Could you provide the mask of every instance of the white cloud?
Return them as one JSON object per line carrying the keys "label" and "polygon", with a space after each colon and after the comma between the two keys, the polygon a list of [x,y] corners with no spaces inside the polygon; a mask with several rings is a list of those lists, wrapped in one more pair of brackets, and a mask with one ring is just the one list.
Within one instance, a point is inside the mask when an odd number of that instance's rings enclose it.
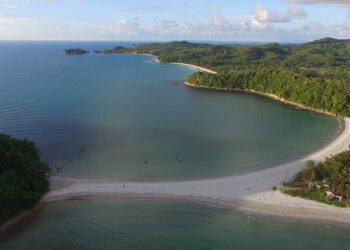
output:
{"label": "white cloud", "polygon": [[127,7],[119,8],[116,10],[121,11],[128,12],[135,11],[139,11],[156,10],[163,10],[168,8],[168,6],[164,5],[140,5],[132,7]]}
{"label": "white cloud", "polygon": [[214,16],[209,16],[208,19],[211,25],[215,25],[214,26],[221,29],[222,30],[229,29],[232,25],[222,16],[218,16],[212,15]]}
{"label": "white cloud", "polygon": [[114,22],[109,22],[108,24],[101,27],[101,32],[105,34],[111,33],[112,34],[118,37],[132,37],[141,33],[142,33],[142,29],[137,19],[131,20],[119,19]]}
{"label": "white cloud", "polygon": [[206,5],[210,10],[217,11],[219,10],[219,7],[218,6],[213,4],[209,2],[207,2]]}
{"label": "white cloud", "polygon": [[[45,2],[59,2],[62,0],[40,0],[38,1]],[[80,0],[68,0],[68,2],[73,2],[74,3],[82,1]],[[24,0],[22,1],[26,1],[28,0]]]}
{"label": "white cloud", "polygon": [[179,27],[179,25],[176,21],[166,20],[162,20],[162,26],[165,30],[169,30],[174,29]]}
{"label": "white cloud", "polygon": [[[311,1],[291,0],[284,0],[285,2],[290,1],[288,12],[284,13],[273,11],[260,4],[256,4],[253,13],[249,16],[241,16],[237,18],[230,18],[220,14],[218,7],[207,2],[207,7],[211,10],[215,11],[205,18],[199,20],[190,16],[183,21],[181,17],[170,20],[165,18],[157,19],[156,16],[150,24],[138,19],[129,19],[128,15],[113,21],[109,20],[99,23],[72,23],[61,21],[48,20],[26,16],[15,12],[16,8],[10,8],[12,12],[0,13],[0,22],[1,36],[7,39],[64,39],[87,40],[180,40],[233,40],[278,41],[282,39],[287,40],[312,40],[327,36],[340,37],[350,37],[350,24],[345,22],[341,25],[325,25],[320,23],[308,22],[300,26],[284,25],[280,23],[290,22],[295,18],[307,18],[307,13],[296,4]],[[137,5],[133,7],[118,9],[122,11],[142,11],[161,10],[171,7],[164,5]],[[27,0],[0,0],[0,3],[7,4],[22,5],[19,1],[23,2]],[[191,4],[191,0],[182,0],[181,8],[185,4]],[[71,2],[74,0],[57,0],[63,2]],[[192,11],[193,6],[189,5],[186,8]]]}
{"label": "white cloud", "polygon": [[278,23],[289,22],[290,20],[287,16],[282,13],[278,12],[273,12],[268,9],[264,8],[261,3],[257,3],[256,5],[255,3],[255,9],[254,13],[251,18],[254,23],[266,24],[267,23]]}
{"label": "white cloud", "polygon": [[338,5],[342,7],[350,7],[350,1],[348,0],[283,0],[288,3],[303,4],[329,4]]}
{"label": "white cloud", "polygon": [[8,9],[24,9],[28,8],[27,6],[23,6],[8,4],[4,4],[0,6],[1,8]]}
{"label": "white cloud", "polygon": [[290,4],[292,5],[289,5],[288,12],[291,17],[301,18],[303,19],[307,18],[307,14],[306,14],[305,10],[302,9],[297,7],[293,4]]}

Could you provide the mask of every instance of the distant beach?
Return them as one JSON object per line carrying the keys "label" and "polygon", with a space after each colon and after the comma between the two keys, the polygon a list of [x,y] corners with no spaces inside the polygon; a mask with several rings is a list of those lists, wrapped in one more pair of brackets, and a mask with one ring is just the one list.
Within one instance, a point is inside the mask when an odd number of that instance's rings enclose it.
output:
{"label": "distant beach", "polygon": [[[217,72],[206,68],[190,64],[182,63],[164,63],[167,64],[174,64],[181,65],[194,68],[200,71],[209,72],[207,73],[217,74]],[[162,63],[164,62],[160,62],[157,57],[155,61],[159,63]],[[144,55],[148,55],[150,54],[146,54]]]}

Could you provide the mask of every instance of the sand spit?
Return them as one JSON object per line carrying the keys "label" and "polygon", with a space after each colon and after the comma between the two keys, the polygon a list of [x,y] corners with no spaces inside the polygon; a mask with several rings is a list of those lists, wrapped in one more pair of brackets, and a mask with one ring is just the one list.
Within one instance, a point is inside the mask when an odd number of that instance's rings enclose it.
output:
{"label": "sand spit", "polygon": [[241,211],[298,218],[304,218],[336,221],[344,223],[350,223],[350,208],[339,208],[316,202],[286,195],[278,191],[272,191],[272,187],[278,185],[294,176],[296,172],[300,170],[308,159],[319,161],[327,157],[347,149],[350,142],[350,118],[345,118],[345,128],[343,132],[336,140],[317,152],[302,159],[268,169],[250,173],[221,178],[202,180],[175,182],[124,182],[120,181],[116,182],[103,182],[95,180],[89,180],[69,179],[58,177],[52,177],[51,182],[53,189],[45,195],[43,202],[69,199],[102,197],[106,198],[135,197],[141,198],[180,199],[198,201],[231,207],[237,210]]}

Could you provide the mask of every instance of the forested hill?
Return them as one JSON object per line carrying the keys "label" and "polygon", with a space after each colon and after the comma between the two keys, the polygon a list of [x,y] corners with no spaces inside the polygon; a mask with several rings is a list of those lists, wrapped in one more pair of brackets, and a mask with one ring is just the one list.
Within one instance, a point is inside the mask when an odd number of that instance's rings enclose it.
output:
{"label": "forested hill", "polygon": [[282,45],[275,43],[257,46],[227,45],[196,44],[183,41],[179,42],[142,44],[133,49],[127,49],[120,47],[110,50],[101,51],[97,53],[125,53],[150,54],[157,55],[160,62],[182,62],[204,67],[218,71],[217,75],[206,73],[196,73],[188,77],[188,81],[193,84],[210,87],[251,89],[257,91],[276,95],[289,101],[296,102],[315,109],[320,109],[337,115],[350,116],[350,40],[340,40],[329,38],[302,44]]}

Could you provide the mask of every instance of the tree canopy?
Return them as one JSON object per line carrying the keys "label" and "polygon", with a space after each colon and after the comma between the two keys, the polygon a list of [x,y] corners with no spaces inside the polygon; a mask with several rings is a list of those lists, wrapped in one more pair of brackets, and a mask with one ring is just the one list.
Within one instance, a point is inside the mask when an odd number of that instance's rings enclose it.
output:
{"label": "tree canopy", "polygon": [[348,150],[328,158],[325,161],[317,163],[310,161],[307,162],[304,169],[298,173],[295,177],[295,181],[302,181],[323,182],[327,183],[334,192],[339,194],[348,199],[350,199],[350,150]]}
{"label": "tree canopy", "polygon": [[9,219],[17,215],[22,211],[32,208],[41,198],[44,193],[48,191],[48,183],[47,176],[48,168],[40,161],[39,152],[36,148],[34,143],[27,140],[20,140],[14,139],[9,136],[4,134],[0,134],[0,225]]}

